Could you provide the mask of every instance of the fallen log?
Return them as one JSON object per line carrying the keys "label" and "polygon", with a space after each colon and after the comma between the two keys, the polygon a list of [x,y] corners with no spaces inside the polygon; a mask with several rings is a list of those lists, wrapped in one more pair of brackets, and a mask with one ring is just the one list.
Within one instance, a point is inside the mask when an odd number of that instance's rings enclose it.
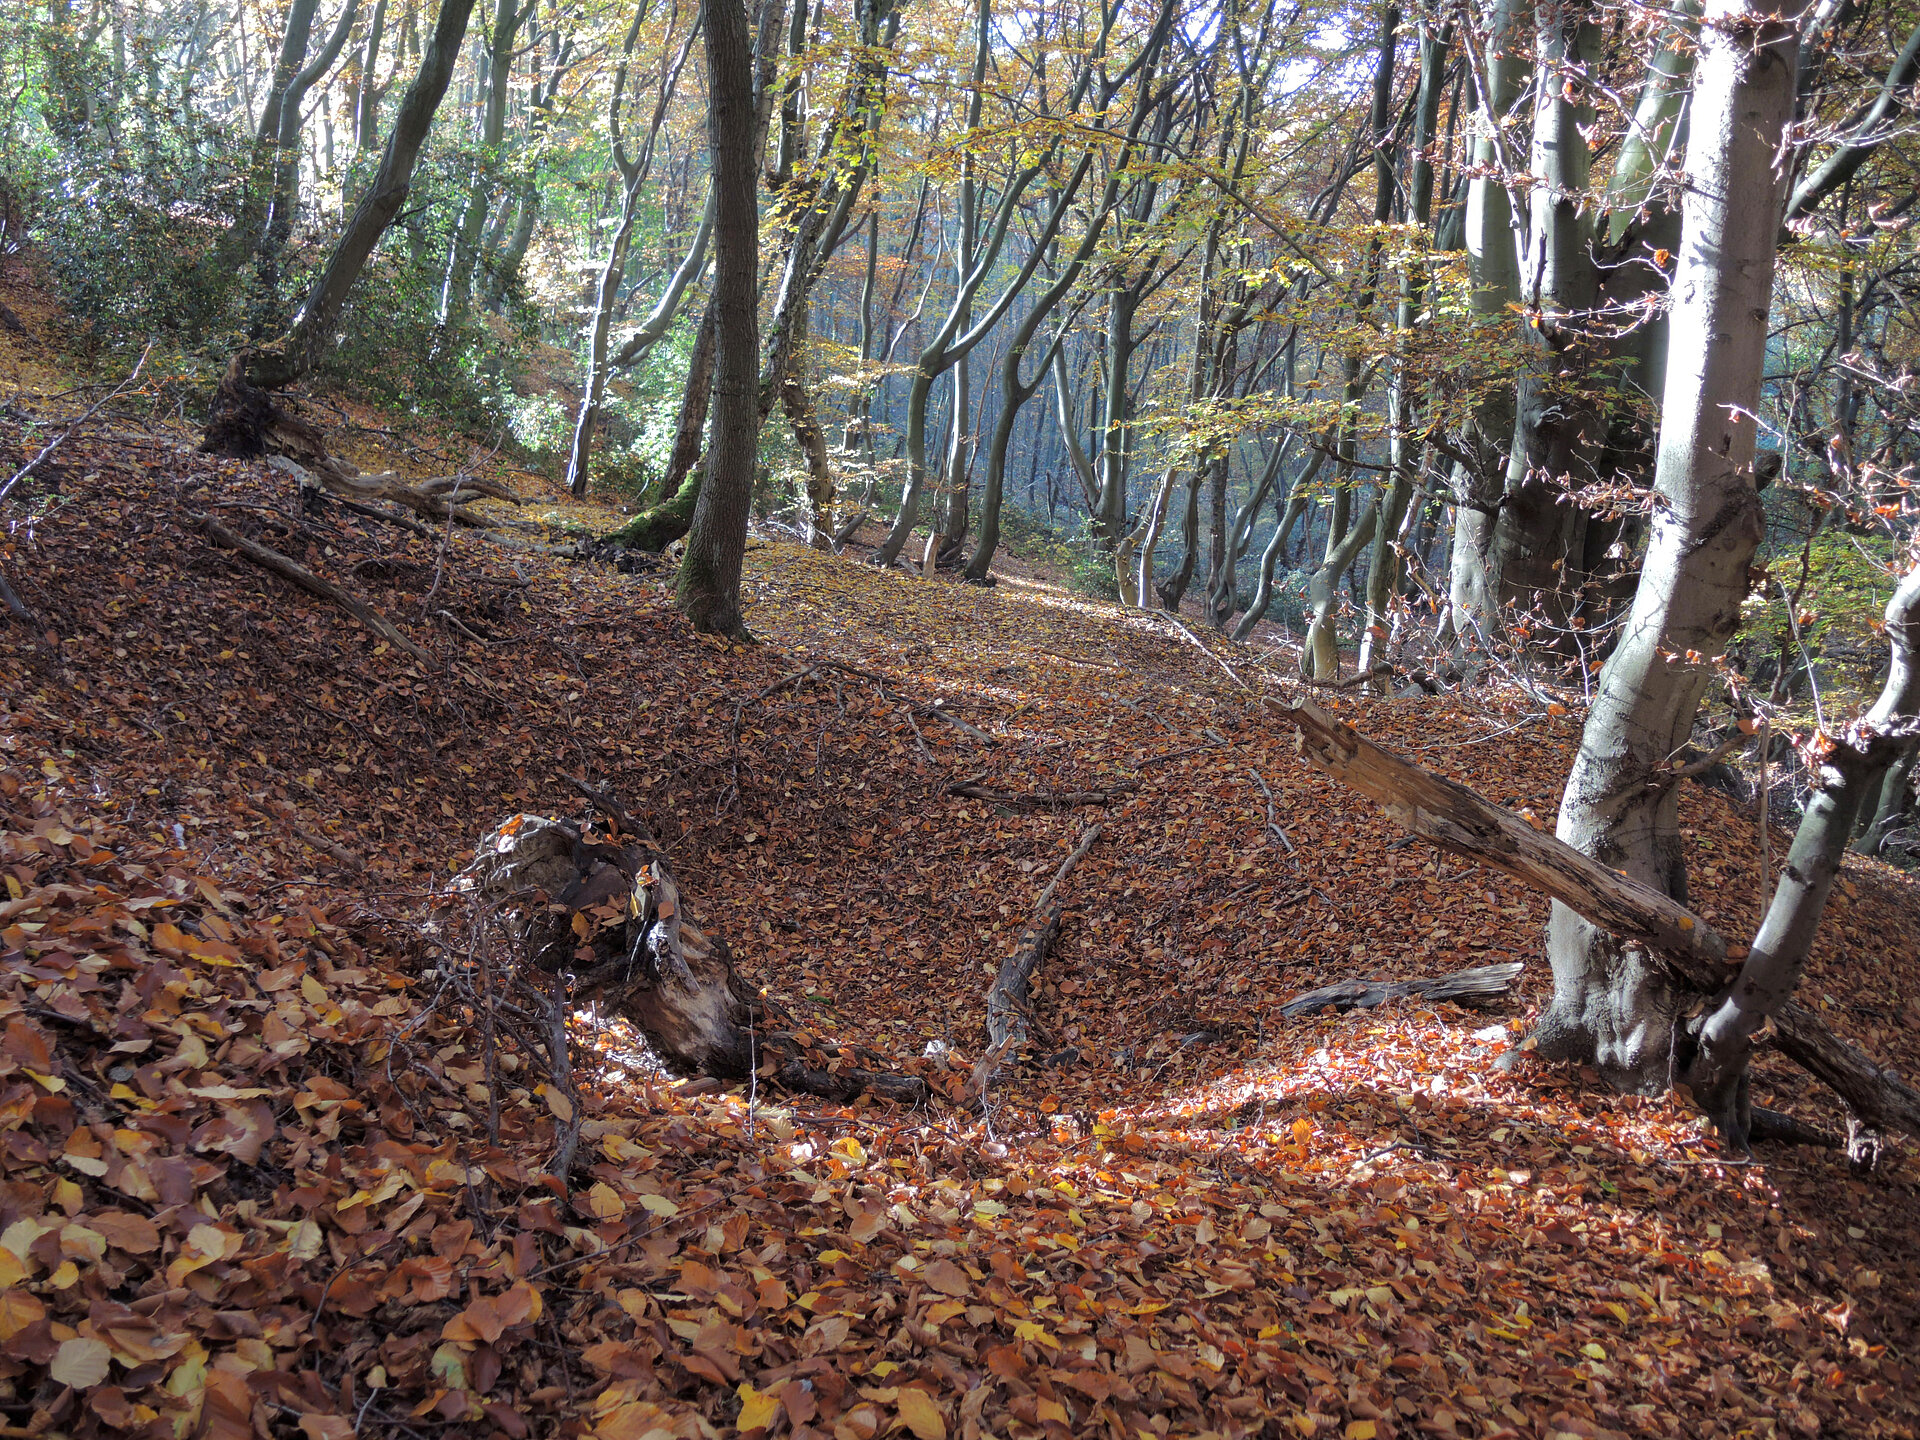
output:
{"label": "fallen log", "polygon": [[1449,1000],[1465,1005],[1478,1005],[1508,995],[1525,966],[1520,962],[1504,962],[1470,968],[1444,976],[1405,981],[1345,980],[1309,991],[1280,1008],[1281,1016],[1295,1018],[1330,1008],[1342,1011],[1371,1008],[1390,1000],[1418,995],[1431,1001]]}
{"label": "fallen log", "polygon": [[990,1050],[1001,1055],[1016,1054],[1030,1041],[1029,1020],[1031,978],[1059,935],[1064,904],[1058,895],[1059,887],[1100,836],[1104,827],[1096,823],[1087,829],[1040,896],[1013,952],[1003,961],[987,997],[986,1020]]}
{"label": "fallen log", "polygon": [[301,588],[342,608],[368,629],[424,666],[432,665],[432,657],[385,618],[360,599],[277,551],[241,536],[210,516],[202,514],[195,521],[214,543],[236,552],[259,566]]}
{"label": "fallen log", "polygon": [[740,1082],[752,1077],[843,1103],[868,1093],[906,1104],[924,1103],[932,1092],[920,1078],[856,1068],[816,1057],[787,1028],[777,1028],[775,1008],[760,990],[740,978],[728,945],[694,925],[667,861],[631,815],[582,786],[618,828],[600,837],[572,821],[523,814],[510,817],[482,840],[471,863],[456,877],[455,890],[493,903],[525,963],[549,976],[572,974],[571,1001],[594,1001],[635,1024],[666,1068],[679,1075]]}

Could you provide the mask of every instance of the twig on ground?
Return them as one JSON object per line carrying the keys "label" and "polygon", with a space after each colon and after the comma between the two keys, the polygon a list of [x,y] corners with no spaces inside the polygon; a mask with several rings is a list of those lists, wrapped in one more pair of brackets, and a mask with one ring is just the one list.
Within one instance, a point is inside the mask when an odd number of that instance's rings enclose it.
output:
{"label": "twig on ground", "polygon": [[1249,768],[1248,773],[1266,801],[1267,810],[1266,827],[1282,844],[1290,856],[1296,853],[1295,847],[1277,821],[1277,807],[1275,799],[1269,787],[1257,770]]}
{"label": "twig on ground", "polygon": [[1120,782],[1103,790],[1073,791],[1037,791],[1020,793],[996,791],[972,782],[956,782],[947,787],[948,794],[1020,808],[1065,808],[1083,805],[1108,805],[1118,797],[1138,791],[1139,786],[1133,782]]}

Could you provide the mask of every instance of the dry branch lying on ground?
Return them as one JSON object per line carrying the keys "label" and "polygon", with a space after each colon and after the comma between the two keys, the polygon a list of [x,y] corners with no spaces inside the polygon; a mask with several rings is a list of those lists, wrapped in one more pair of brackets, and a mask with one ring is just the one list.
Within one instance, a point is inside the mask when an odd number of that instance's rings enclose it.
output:
{"label": "dry branch lying on ground", "polygon": [[956,782],[947,787],[948,794],[1021,809],[1049,809],[1068,808],[1086,805],[1108,805],[1118,798],[1137,791],[1139,787],[1136,783],[1122,782],[1101,790],[1003,792],[972,782]]}
{"label": "dry branch lying on ground", "polygon": [[1343,1011],[1359,1008],[1371,1008],[1389,1000],[1418,995],[1430,1001],[1447,1000],[1467,1005],[1480,1004],[1509,995],[1525,966],[1520,962],[1509,962],[1474,967],[1444,976],[1406,981],[1345,980],[1311,990],[1280,1008],[1280,1014],[1290,1019],[1331,1008]]}
{"label": "dry branch lying on ground", "polygon": [[1034,910],[1012,953],[1003,961],[987,999],[987,1028],[991,1047],[997,1052],[1018,1051],[1029,1040],[1028,1018],[1031,978],[1059,934],[1064,904],[1058,895],[1059,887],[1103,832],[1103,825],[1094,824],[1085,831],[1036,902]]}
{"label": "dry branch lying on ground", "polygon": [[200,515],[195,521],[216,544],[234,551],[264,569],[344,609],[375,634],[423,665],[432,664],[431,656],[370,606],[332,582],[324,579],[281,553],[238,534],[208,515]]}

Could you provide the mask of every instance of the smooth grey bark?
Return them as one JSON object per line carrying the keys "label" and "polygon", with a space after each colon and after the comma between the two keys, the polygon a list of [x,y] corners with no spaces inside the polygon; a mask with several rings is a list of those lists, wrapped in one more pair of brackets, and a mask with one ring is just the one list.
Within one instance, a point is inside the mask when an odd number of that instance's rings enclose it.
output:
{"label": "smooth grey bark", "polygon": [[1883,613],[1892,656],[1889,675],[1876,702],[1861,719],[1837,736],[1820,736],[1811,754],[1817,778],[1772,899],[1736,980],[1700,1022],[1682,1072],[1697,1102],[1734,1145],[1746,1145],[1751,1118],[1746,1069],[1756,1035],[1793,995],[1847,850],[1855,816],[1920,729],[1920,568],[1914,569],[1897,588]]}
{"label": "smooth grey bark", "polygon": [[1373,537],[1380,518],[1379,500],[1370,500],[1360,519],[1341,531],[1330,531],[1329,546],[1324,561],[1311,578],[1310,593],[1312,616],[1306,641],[1307,658],[1313,680],[1338,680],[1340,670],[1335,611],[1341,574],[1351,565]]}
{"label": "smooth grey bark", "polygon": [[1853,847],[1857,853],[1876,856],[1880,853],[1891,831],[1900,826],[1912,824],[1914,819],[1912,784],[1917,762],[1920,758],[1920,745],[1910,741],[1889,766],[1880,784],[1862,808],[1863,823]]}
{"label": "smooth grey bark", "polygon": [[1586,518],[1583,508],[1567,502],[1567,492],[1597,478],[1587,454],[1595,426],[1594,408],[1581,391],[1592,367],[1594,347],[1588,328],[1598,283],[1587,195],[1591,156],[1585,135],[1594,115],[1583,94],[1600,36],[1588,0],[1540,0],[1536,7],[1536,87],[1528,166],[1536,181],[1530,190],[1526,252],[1522,255],[1519,298],[1528,322],[1523,328],[1528,357],[1517,386],[1514,436],[1489,561],[1498,602],[1524,611],[1540,604],[1551,621],[1565,621]]}
{"label": "smooth grey bark", "polygon": [[[760,121],[753,49],[744,0],[700,0],[708,63],[708,128],[716,222],[713,296],[716,344],[711,426],[705,469],[677,582],[677,602],[697,630],[739,637],[747,635],[740,602],[740,582],[761,422],[757,298],[759,220],[757,202],[758,164],[764,128]],[[761,31],[778,26],[778,13],[762,13]]]}
{"label": "smooth grey bark", "polygon": [[1256,590],[1231,637],[1238,641],[1246,641],[1265,616],[1271,604],[1276,566],[1280,557],[1285,553],[1294,528],[1307,509],[1309,487],[1327,459],[1328,451],[1324,444],[1315,449],[1301,472],[1293,481],[1285,508],[1261,557]]}
{"label": "smooth grey bark", "polygon": [[[1492,335],[1504,334],[1510,323],[1509,306],[1518,300],[1520,281],[1514,228],[1518,220],[1506,176],[1512,164],[1500,127],[1525,97],[1531,78],[1530,48],[1523,43],[1525,0],[1494,0],[1482,49],[1469,34],[1465,46],[1473,61],[1476,129],[1464,221],[1473,325]],[[1459,648],[1464,649],[1493,634],[1499,623],[1500,601],[1494,567],[1494,532],[1500,508],[1514,416],[1512,392],[1497,385],[1482,388],[1461,446],[1472,461],[1454,466],[1453,487],[1456,512],[1450,572],[1450,617]]]}
{"label": "smooth grey bark", "polygon": [[[1688,741],[1702,696],[1736,627],[1763,521],[1754,474],[1755,432],[1750,416],[1758,403],[1782,199],[1775,163],[1794,101],[1798,30],[1739,0],[1715,0],[1707,8],[1691,106],[1686,192],[1649,546],[1639,586],[1619,644],[1602,670],[1560,808],[1557,835],[1598,862],[1683,902],[1688,891],[1671,757]],[[1653,1094],[1670,1084],[1674,1026],[1685,1005],[1646,956],[1556,901],[1547,931],[1555,993],[1535,1036],[1542,1057],[1590,1064],[1619,1088]]]}

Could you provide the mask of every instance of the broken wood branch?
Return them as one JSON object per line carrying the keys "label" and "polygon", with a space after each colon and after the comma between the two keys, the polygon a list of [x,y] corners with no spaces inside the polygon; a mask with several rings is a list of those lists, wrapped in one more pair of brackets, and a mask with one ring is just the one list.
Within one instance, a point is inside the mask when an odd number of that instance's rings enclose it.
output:
{"label": "broken wood branch", "polygon": [[342,608],[369,630],[424,666],[434,663],[428,653],[362,600],[277,551],[241,536],[209,515],[201,514],[194,520],[215,544],[236,552],[259,566],[301,588]]}
{"label": "broken wood branch", "polygon": [[1034,809],[1055,809],[1091,805],[1104,806],[1138,790],[1137,782],[1121,782],[1103,790],[1003,792],[972,782],[955,782],[946,787],[949,794],[1015,808]]}
{"label": "broken wood branch", "polygon": [[1089,826],[1041,894],[1013,952],[1002,963],[987,998],[987,1024],[990,1046],[1003,1054],[1017,1054],[1030,1040],[1028,1021],[1032,977],[1059,934],[1064,905],[1058,898],[1059,887],[1104,831],[1101,823]]}
{"label": "broken wood branch", "polygon": [[[1303,755],[1332,776],[1373,799],[1407,830],[1441,848],[1510,874],[1622,938],[1642,945],[1679,985],[1707,996],[1722,994],[1734,977],[1727,964],[1727,941],[1702,918],[1664,894],[1605,867],[1470,790],[1369,742],[1345,722],[1307,702],[1295,707],[1263,695],[1262,700],[1296,727]],[[1833,1089],[1865,1129],[1898,1128],[1920,1137],[1920,1090],[1879,1065],[1802,1006],[1789,1002],[1773,1018],[1779,1050]]]}

